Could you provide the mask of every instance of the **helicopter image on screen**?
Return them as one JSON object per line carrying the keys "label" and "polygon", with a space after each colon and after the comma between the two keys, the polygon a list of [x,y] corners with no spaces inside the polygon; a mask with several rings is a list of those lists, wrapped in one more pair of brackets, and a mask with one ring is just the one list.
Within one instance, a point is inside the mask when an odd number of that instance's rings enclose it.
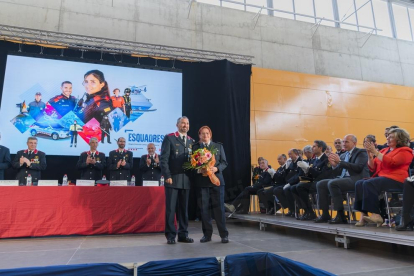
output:
{"label": "helicopter image on screen", "polygon": [[154,105],[150,102],[151,99],[146,98],[142,93],[147,92],[147,88],[146,84],[141,86],[132,86],[130,87],[131,91],[131,104],[133,113],[138,112],[152,112],[158,110],[156,109],[152,109],[150,108]]}

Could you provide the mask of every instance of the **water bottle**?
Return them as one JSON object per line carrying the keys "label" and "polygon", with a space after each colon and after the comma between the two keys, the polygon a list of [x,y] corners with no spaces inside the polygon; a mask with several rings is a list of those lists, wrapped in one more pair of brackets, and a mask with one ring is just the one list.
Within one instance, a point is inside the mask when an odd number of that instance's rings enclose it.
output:
{"label": "water bottle", "polygon": [[102,180],[106,180],[106,176],[104,175],[103,174]]}
{"label": "water bottle", "polygon": [[68,186],[68,178],[66,174],[65,174],[63,178],[62,185],[63,186]]}
{"label": "water bottle", "polygon": [[135,186],[135,177],[133,174],[131,178],[131,183],[130,184],[131,186]]}
{"label": "water bottle", "polygon": [[27,177],[26,187],[27,186],[32,186],[32,177],[30,173]]}
{"label": "water bottle", "polygon": [[164,186],[164,178],[162,175],[160,181],[160,186]]}

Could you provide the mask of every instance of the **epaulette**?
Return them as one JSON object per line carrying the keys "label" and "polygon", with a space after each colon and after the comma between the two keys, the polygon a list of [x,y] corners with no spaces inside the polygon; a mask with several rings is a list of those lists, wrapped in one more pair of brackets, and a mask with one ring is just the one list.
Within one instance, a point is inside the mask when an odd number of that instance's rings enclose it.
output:
{"label": "epaulette", "polygon": [[165,136],[174,136],[176,134],[174,133],[170,133]]}

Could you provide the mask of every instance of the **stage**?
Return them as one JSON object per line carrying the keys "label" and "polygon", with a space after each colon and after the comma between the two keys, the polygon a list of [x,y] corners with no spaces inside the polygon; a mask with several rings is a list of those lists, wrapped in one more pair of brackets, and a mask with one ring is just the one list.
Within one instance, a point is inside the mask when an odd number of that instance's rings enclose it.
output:
{"label": "stage", "polygon": [[270,252],[340,275],[410,275],[414,267],[414,251],[412,247],[394,245],[366,240],[359,240],[348,250],[334,246],[334,235],[312,231],[269,225],[265,231],[260,231],[257,222],[244,221],[237,219],[230,219],[227,224],[230,235],[230,244],[221,244],[215,225],[213,241],[205,244],[198,243],[202,235],[201,222],[191,222],[189,229],[190,236],[195,240],[195,244],[185,244],[167,245],[163,234],[139,234],[51,237],[0,239],[0,268],[7,268],[92,263],[114,262],[124,264],[137,263],[141,264],[153,260],[160,260],[197,257],[222,256],[233,254],[252,252]]}

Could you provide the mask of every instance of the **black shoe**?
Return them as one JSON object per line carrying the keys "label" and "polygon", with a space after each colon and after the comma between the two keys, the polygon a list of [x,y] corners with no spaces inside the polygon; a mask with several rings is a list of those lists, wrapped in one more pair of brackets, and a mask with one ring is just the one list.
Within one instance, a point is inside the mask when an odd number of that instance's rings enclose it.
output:
{"label": "black shoe", "polygon": [[178,238],[178,242],[188,243],[192,243],[195,241],[191,238],[187,237],[183,238]]}
{"label": "black shoe", "polygon": [[211,241],[211,237],[208,237],[204,236],[200,239],[200,243],[204,243],[209,242]]}
{"label": "black shoe", "polygon": [[270,210],[265,214],[270,215],[274,215],[274,208],[270,208]]}
{"label": "black shoe", "polygon": [[109,144],[111,144],[110,140],[108,143]]}
{"label": "black shoe", "polygon": [[331,219],[331,217],[329,216],[323,216],[323,215],[319,217],[315,220],[315,223],[326,223],[330,221]]}
{"label": "black shoe", "polygon": [[221,243],[229,243],[229,240],[227,236],[222,238],[221,239]]}
{"label": "black shoe", "polygon": [[401,218],[400,226],[399,224],[396,228],[397,231],[409,231],[407,230],[413,231],[413,226],[414,220],[412,220],[410,215],[408,214],[403,214]]}
{"label": "black shoe", "polygon": [[305,215],[301,217],[301,220],[315,220],[316,218],[316,216],[314,212],[312,211],[313,212],[309,212],[305,213]]}
{"label": "black shoe", "polygon": [[348,224],[348,222],[345,216],[344,218],[343,216],[338,214],[336,217],[328,222],[330,224]]}
{"label": "black shoe", "polygon": [[176,244],[175,239],[167,239],[167,244],[175,244],[175,242]]}

